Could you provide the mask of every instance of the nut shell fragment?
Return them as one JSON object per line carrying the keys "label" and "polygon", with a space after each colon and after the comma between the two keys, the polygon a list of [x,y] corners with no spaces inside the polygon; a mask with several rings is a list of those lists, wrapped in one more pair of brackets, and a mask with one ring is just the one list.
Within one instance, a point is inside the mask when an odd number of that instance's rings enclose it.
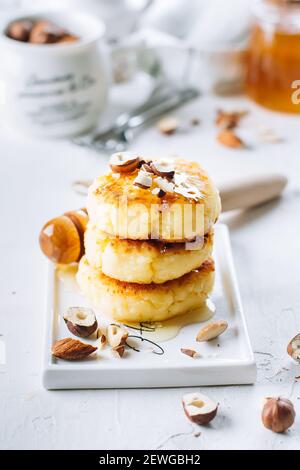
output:
{"label": "nut shell fragment", "polygon": [[63,317],[70,332],[76,336],[85,338],[93,334],[97,329],[98,325],[96,317],[94,313],[91,309],[83,307],[70,307],[64,315]]}
{"label": "nut shell fragment", "polygon": [[56,357],[61,359],[73,361],[87,358],[91,354],[97,350],[97,348],[89,344],[82,343],[81,341],[70,338],[67,338],[60,340],[53,344],[52,349],[52,354]]}

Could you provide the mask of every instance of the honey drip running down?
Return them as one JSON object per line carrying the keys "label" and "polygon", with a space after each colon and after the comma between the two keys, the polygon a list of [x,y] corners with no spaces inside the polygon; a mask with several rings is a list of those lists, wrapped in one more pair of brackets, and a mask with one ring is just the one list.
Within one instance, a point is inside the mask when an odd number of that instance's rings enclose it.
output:
{"label": "honey drip running down", "polygon": [[76,276],[78,268],[78,264],[76,263],[71,263],[73,264],[65,265],[57,265],[56,268],[56,274],[59,280],[67,291],[70,292],[78,293],[79,291],[79,287],[76,280]]}
{"label": "honey drip running down", "polygon": [[201,307],[194,310],[183,315],[177,316],[163,322],[143,323],[144,324],[135,323],[127,324],[128,327],[132,327],[136,330],[136,334],[141,334],[142,337],[157,343],[165,342],[177,336],[183,327],[192,324],[204,322],[210,319],[214,315],[216,308],[211,300],[209,298]]}
{"label": "honey drip running down", "polygon": [[[279,27],[273,26],[268,28],[258,25],[252,31],[250,43],[246,89],[249,96],[258,103],[272,110],[293,113],[300,113],[300,92],[297,94],[297,87],[295,81],[299,80],[298,87],[300,84],[300,31],[286,31]],[[297,95],[299,99],[299,105],[297,102]]]}

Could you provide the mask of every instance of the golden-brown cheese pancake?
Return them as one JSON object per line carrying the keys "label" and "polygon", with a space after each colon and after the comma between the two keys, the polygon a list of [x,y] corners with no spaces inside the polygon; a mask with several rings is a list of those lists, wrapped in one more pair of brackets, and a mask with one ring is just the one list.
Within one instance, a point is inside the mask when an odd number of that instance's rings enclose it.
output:
{"label": "golden-brown cheese pancake", "polygon": [[103,274],[101,270],[91,267],[85,255],[80,261],[77,276],[77,281],[82,292],[99,312],[104,312],[110,315],[114,320],[122,322],[132,322],[163,321],[199,308],[212,290],[214,282],[214,263],[211,258],[204,262],[201,267],[177,279],[160,284],[147,284],[127,283],[113,279]]}
{"label": "golden-brown cheese pancake", "polygon": [[198,242],[189,244],[181,243],[167,243],[159,241],[124,240],[116,238],[112,238],[103,232],[98,230],[96,226],[89,223],[88,227],[85,233],[85,254],[90,265],[96,268],[100,268],[104,274],[110,277],[121,281],[138,283],[142,284],[157,283],[163,283],[169,280],[178,278],[198,267],[211,255],[213,247],[213,232],[211,232]]}
{"label": "golden-brown cheese pancake", "polygon": [[87,205],[90,220],[99,229],[113,236],[129,239],[139,239],[144,240],[157,238],[168,242],[192,240],[197,236],[202,236],[210,231],[218,218],[221,208],[219,193],[204,169],[198,163],[177,159],[174,164],[177,174],[195,177],[202,187],[201,192],[204,197],[198,200],[188,199],[182,195],[175,192],[167,193],[161,198],[151,192],[155,187],[155,181],[150,189],[143,189],[133,184],[138,173],[138,169],[130,173],[110,173],[96,178],[89,190]]}

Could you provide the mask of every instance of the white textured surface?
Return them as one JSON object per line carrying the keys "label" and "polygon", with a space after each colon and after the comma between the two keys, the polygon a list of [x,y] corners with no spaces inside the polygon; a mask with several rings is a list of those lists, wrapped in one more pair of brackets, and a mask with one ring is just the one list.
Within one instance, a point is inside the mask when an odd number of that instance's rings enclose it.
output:
{"label": "white textured surface", "polygon": [[[261,145],[246,151],[233,151],[220,147],[214,140],[215,130],[212,123],[215,108],[222,105],[222,100],[203,98],[178,112],[183,118],[199,116],[203,122],[200,126],[171,137],[160,136],[154,128],[143,133],[136,142],[136,148],[150,153],[180,153],[189,158],[199,159],[218,181],[250,173],[277,170],[286,172],[290,177],[290,184],[281,200],[245,213],[225,216],[230,228],[235,262],[250,335],[258,366],[258,382],[253,386],[205,388],[204,393],[220,403],[218,416],[209,427],[201,428],[201,437],[194,437],[195,427],[188,422],[182,410],[181,396],[192,389],[76,391],[47,392],[41,388],[41,369],[45,294],[44,277],[45,263],[38,246],[38,235],[41,225],[48,219],[68,209],[83,206],[85,201],[71,190],[71,181],[92,177],[103,170],[107,160],[105,156],[95,154],[66,142],[33,141],[3,128],[0,132],[1,144],[1,181],[0,186],[1,218],[0,244],[1,248],[0,293],[0,340],[6,340],[6,365],[1,352],[0,363],[0,448],[103,449],[216,449],[220,448],[263,449],[300,449],[300,383],[293,378],[300,374],[300,366],[290,360],[285,351],[288,340],[300,330],[299,263],[300,155],[299,118],[273,114],[253,107],[253,115],[258,122],[278,130],[287,139],[283,144]],[[264,396],[280,394],[293,399],[298,415],[295,426],[284,435],[276,435],[263,428],[260,422],[261,403]],[[224,102],[228,104],[251,105],[238,99]]]}

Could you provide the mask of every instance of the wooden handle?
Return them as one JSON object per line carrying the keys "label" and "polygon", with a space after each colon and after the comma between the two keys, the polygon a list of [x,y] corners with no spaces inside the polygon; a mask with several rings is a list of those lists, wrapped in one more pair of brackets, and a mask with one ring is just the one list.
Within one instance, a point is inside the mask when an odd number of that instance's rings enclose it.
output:
{"label": "wooden handle", "polygon": [[225,212],[238,209],[246,209],[269,201],[280,196],[288,181],[287,177],[281,174],[267,174],[269,175],[254,176],[221,185],[219,185],[220,194],[222,202],[222,211]]}

